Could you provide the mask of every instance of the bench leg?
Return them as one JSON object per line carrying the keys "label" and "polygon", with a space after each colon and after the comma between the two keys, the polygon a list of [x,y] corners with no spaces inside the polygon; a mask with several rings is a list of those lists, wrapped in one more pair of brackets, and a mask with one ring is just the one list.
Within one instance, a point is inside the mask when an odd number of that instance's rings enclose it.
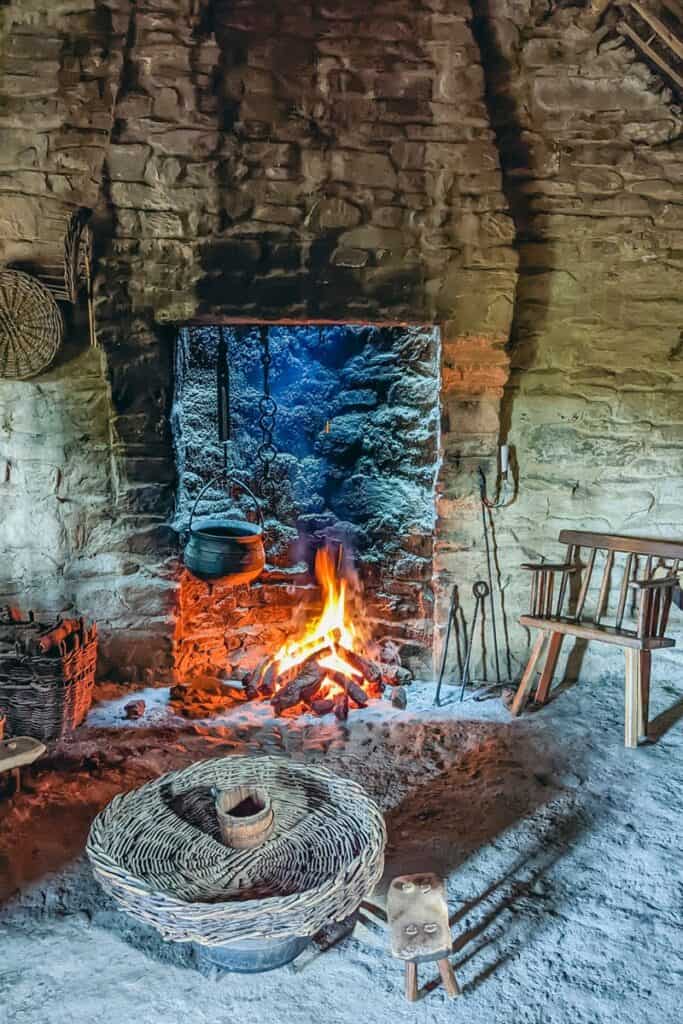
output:
{"label": "bench leg", "polygon": [[650,676],[651,668],[651,651],[639,651],[640,667],[641,693],[640,708],[639,733],[641,737],[646,738],[649,721]]}
{"label": "bench leg", "polygon": [[535,699],[537,703],[542,704],[546,703],[564,637],[563,633],[553,632],[550,636],[547,653],[536,693]]}
{"label": "bench leg", "polygon": [[642,652],[632,648],[625,648],[625,747],[636,749],[643,722],[641,657]]}
{"label": "bench leg", "polygon": [[511,706],[511,713],[516,716],[520,714],[524,707],[534,682],[537,663],[541,653],[546,637],[546,631],[540,630],[536,639],[523,675]]}

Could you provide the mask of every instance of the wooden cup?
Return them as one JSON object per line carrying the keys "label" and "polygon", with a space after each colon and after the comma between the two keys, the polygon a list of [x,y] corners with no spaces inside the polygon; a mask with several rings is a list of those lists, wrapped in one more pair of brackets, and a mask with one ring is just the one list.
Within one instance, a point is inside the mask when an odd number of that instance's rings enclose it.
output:
{"label": "wooden cup", "polygon": [[266,790],[257,786],[242,785],[225,790],[214,790],[216,812],[223,842],[228,846],[237,849],[247,849],[259,846],[269,838],[274,829],[274,815],[270,798]]}

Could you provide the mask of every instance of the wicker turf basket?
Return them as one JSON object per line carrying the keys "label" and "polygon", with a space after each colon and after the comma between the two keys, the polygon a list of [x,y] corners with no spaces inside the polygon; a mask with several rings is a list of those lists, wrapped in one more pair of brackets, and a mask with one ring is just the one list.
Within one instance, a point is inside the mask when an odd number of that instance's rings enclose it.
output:
{"label": "wicker turf basket", "polygon": [[97,657],[97,626],[84,627],[48,654],[35,653],[33,641],[47,628],[34,621],[0,623],[0,712],[6,716],[8,727],[14,735],[24,735],[43,740],[62,737],[82,723],[91,706]]}
{"label": "wicker turf basket", "polygon": [[[86,851],[98,881],[130,915],[153,926],[168,940],[218,946],[249,939],[283,939],[294,936],[312,936],[326,924],[347,918],[375,886],[382,874],[386,833],[382,814],[360,785],[321,768],[274,757],[231,757],[200,762],[184,770],[167,774],[130,793],[119,795],[93,820]],[[221,844],[212,791],[239,785],[259,786],[268,791],[274,812],[275,827],[271,838],[257,849],[233,849]]]}
{"label": "wicker turf basket", "polygon": [[0,378],[26,379],[37,375],[52,363],[61,344],[63,328],[61,313],[51,293],[40,281],[21,271],[0,268]]}

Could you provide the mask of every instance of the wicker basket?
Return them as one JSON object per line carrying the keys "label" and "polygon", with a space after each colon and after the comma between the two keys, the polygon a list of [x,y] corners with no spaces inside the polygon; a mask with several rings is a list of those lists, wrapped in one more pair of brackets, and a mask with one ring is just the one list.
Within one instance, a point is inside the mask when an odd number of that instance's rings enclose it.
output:
{"label": "wicker basket", "polygon": [[61,344],[63,328],[61,313],[51,293],[40,281],[21,271],[2,268],[0,272],[0,378],[23,379],[35,376],[51,364]]}
{"label": "wicker basket", "polygon": [[33,621],[0,623],[0,712],[6,716],[8,729],[15,735],[24,735],[43,740],[58,738],[67,734],[84,720],[91,705],[97,657],[97,631],[94,625],[70,637],[56,650],[48,654],[30,653],[31,641],[49,628]]}
{"label": "wicker basket", "polygon": [[[117,796],[93,821],[86,849],[97,879],[127,913],[153,926],[167,939],[215,947],[242,940],[313,935],[328,923],[349,917],[374,887],[382,874],[386,832],[382,814],[360,785],[322,768],[275,757],[231,757],[200,762],[184,770],[170,773],[134,791]],[[241,785],[258,786],[269,792],[276,824],[271,838],[255,849],[236,850],[222,845],[212,792]]]}

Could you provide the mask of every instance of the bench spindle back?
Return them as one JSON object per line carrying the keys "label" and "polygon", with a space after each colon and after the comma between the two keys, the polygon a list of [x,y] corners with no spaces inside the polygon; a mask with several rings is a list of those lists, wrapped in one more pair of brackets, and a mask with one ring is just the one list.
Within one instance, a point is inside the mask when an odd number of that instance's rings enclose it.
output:
{"label": "bench spindle back", "polygon": [[[636,598],[639,556],[645,558],[643,580],[651,581],[654,568],[665,569],[668,576],[675,576],[683,559],[683,543],[627,537],[579,531],[561,531],[559,541],[567,545],[564,565],[578,568],[578,593],[574,609],[568,608],[566,614],[580,624],[584,618],[598,626],[609,611],[611,585],[614,575],[621,570],[617,604],[614,616],[614,629],[622,630],[627,608],[629,589],[635,584],[634,594]],[[634,600],[633,610],[637,615],[636,633],[640,637],[663,637],[667,626],[672,602],[672,588],[644,590],[640,601]],[[552,604],[554,572],[535,572],[532,587],[531,615],[549,617],[562,617],[568,589],[571,570],[567,568],[561,575],[557,602],[553,613]],[[604,564],[593,617],[587,616],[585,609],[598,554],[604,555]],[[586,549],[586,563],[580,567],[582,549]]]}

